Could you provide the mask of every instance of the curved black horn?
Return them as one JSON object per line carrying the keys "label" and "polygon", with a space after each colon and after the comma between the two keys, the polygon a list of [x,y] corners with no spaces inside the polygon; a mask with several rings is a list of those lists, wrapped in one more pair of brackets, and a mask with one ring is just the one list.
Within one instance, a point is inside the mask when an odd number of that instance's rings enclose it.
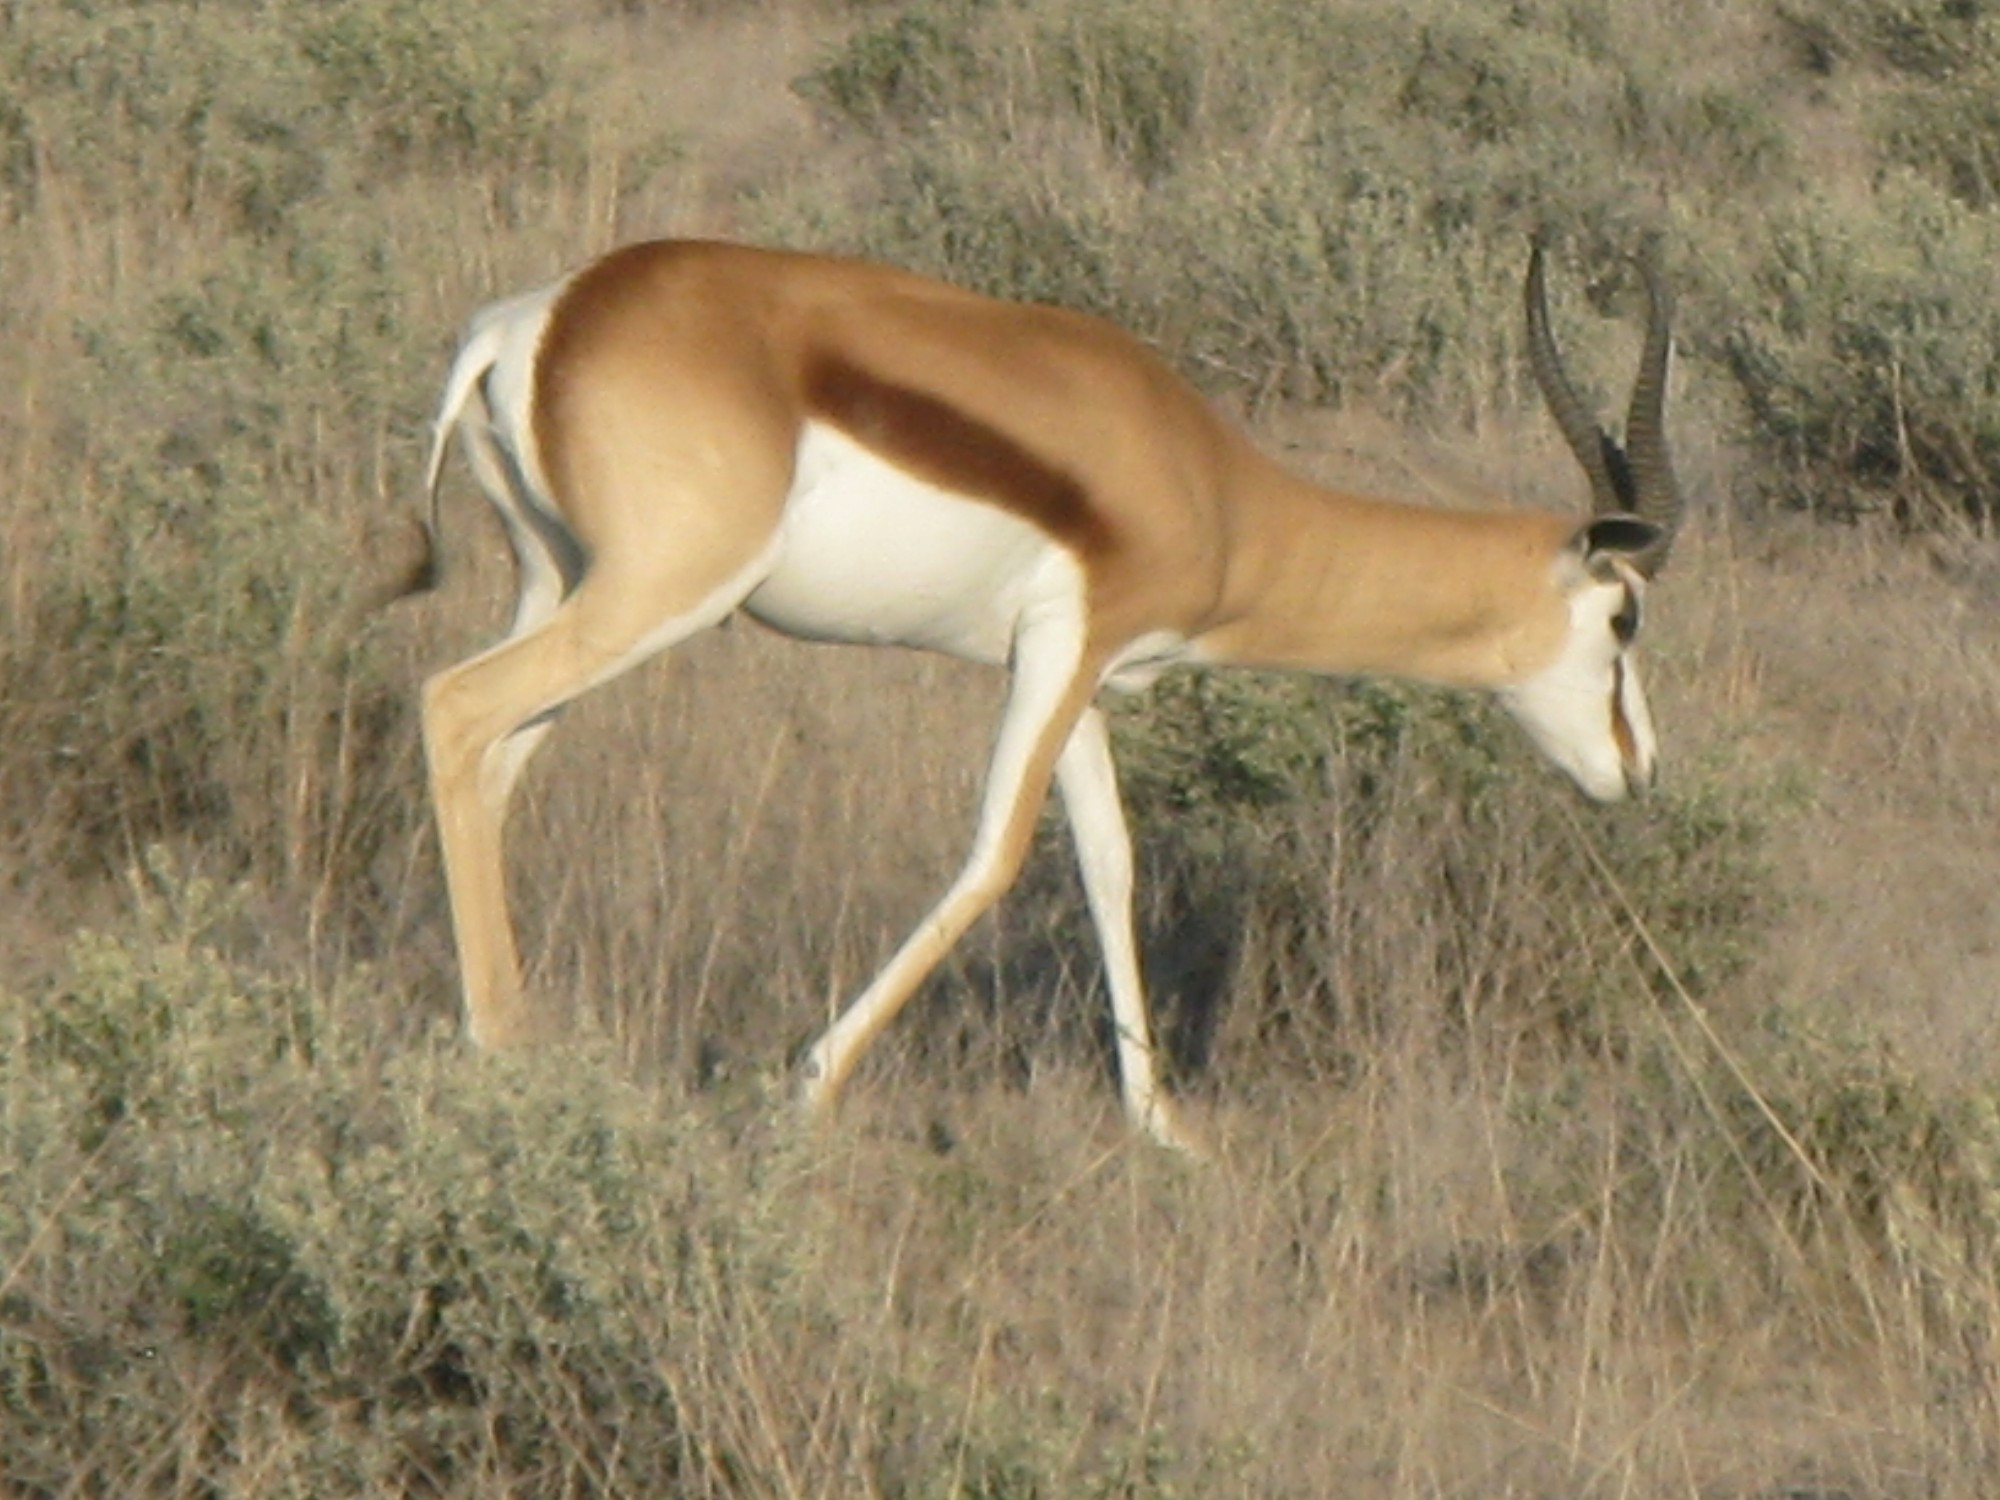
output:
{"label": "curved black horn", "polygon": [[1668,452],[1663,416],[1671,347],[1671,300],[1660,275],[1657,237],[1647,238],[1639,261],[1648,296],[1649,314],[1645,339],[1627,418],[1626,437],[1632,512],[1660,528],[1660,541],[1636,561],[1649,576],[1663,566],[1686,507]]}
{"label": "curved black horn", "polygon": [[1549,323],[1545,277],[1544,245],[1538,236],[1532,247],[1525,289],[1528,348],[1531,369],[1549,412],[1590,481],[1594,513],[1620,512],[1628,508],[1619,483],[1622,456],[1578,396],[1567,377]]}
{"label": "curved black horn", "polygon": [[1549,325],[1542,240],[1538,236],[1532,248],[1525,290],[1530,365],[1551,415],[1590,480],[1594,514],[1623,513],[1635,515],[1658,528],[1659,540],[1633,560],[1649,576],[1663,567],[1684,508],[1667,449],[1663,417],[1671,343],[1671,304],[1659,273],[1657,237],[1649,237],[1639,259],[1649,298],[1649,318],[1627,418],[1627,448],[1614,441],[1592,416],[1568,380]]}

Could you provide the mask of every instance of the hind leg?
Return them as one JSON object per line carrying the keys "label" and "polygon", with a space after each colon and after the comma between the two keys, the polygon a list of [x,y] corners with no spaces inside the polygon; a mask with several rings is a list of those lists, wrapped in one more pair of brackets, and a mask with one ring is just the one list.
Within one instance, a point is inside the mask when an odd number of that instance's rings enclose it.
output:
{"label": "hind leg", "polygon": [[563,704],[727,616],[768,572],[776,553],[775,537],[725,552],[710,548],[707,558],[608,557],[594,565],[571,594],[538,622],[529,609],[522,630],[507,641],[428,680],[423,691],[423,729],[460,964],[467,1027],[476,1045],[498,1048],[531,1040],[543,1030],[522,997],[518,954],[506,901],[503,830],[511,790]]}

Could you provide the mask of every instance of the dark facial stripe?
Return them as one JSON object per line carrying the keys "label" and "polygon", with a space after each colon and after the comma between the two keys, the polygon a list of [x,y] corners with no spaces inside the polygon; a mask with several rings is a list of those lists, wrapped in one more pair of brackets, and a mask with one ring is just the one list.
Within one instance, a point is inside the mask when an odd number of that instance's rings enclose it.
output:
{"label": "dark facial stripe", "polygon": [[832,355],[814,360],[806,369],[804,395],[809,411],[865,447],[931,483],[1014,512],[1081,554],[1096,554],[1110,547],[1111,531],[1078,479],[1027,450],[1020,442],[939,397],[885,381]]}
{"label": "dark facial stripe", "polygon": [[1636,737],[1626,716],[1624,705],[1626,662],[1621,658],[1614,662],[1611,704],[1611,725],[1613,736],[1623,762],[1628,768],[1634,764],[1637,753]]}

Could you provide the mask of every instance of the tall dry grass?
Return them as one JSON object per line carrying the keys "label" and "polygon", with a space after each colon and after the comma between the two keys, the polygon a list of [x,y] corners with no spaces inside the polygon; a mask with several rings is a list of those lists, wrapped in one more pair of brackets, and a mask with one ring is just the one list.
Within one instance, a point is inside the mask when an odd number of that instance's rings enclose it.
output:
{"label": "tall dry grass", "polygon": [[[2000,684],[1992,545],[1960,517],[1915,542],[1893,527],[1978,470],[1876,463],[1873,366],[1795,274],[1785,316],[1726,338],[1741,268],[1849,267],[1856,307],[1902,309],[1906,369],[1944,375],[1979,323],[1939,330],[1909,290],[1959,285],[1869,259],[1899,219],[1868,190],[1881,150],[1922,167],[1907,121],[1913,60],[1884,46],[1963,19],[1919,4],[1886,42],[1857,6],[1521,7],[1513,31],[1476,6],[1246,8],[1245,48],[1284,40],[1317,71],[1227,74],[1211,16],[1170,8],[579,7],[448,21],[373,0],[334,7],[78,7],[1,16],[0,175],[9,379],[0,382],[4,949],[0,1004],[0,1487],[13,1494],[1981,1496],[2000,1425],[2000,1168],[1990,855]],[[792,645],[737,625],[576,707],[533,768],[513,827],[515,896],[536,995],[574,1018],[578,1041],[539,1058],[471,1059],[452,1040],[455,977],[409,711],[418,678],[495,630],[509,579],[499,537],[455,478],[448,592],[331,638],[412,500],[435,376],[468,309],[638,232],[741,232],[883,248],[1114,305],[1159,336],[1306,469],[1425,495],[1483,487],[1561,505],[1575,483],[1513,369],[1517,217],[1573,210],[1581,273],[1664,182],[1673,189],[1686,328],[1675,432],[1700,508],[1646,627],[1671,786],[1653,809],[1599,816],[1574,804],[1492,718],[1442,695],[1167,688],[1162,709],[1121,719],[1148,870],[1149,952],[1190,1112],[1216,1160],[1192,1170],[1129,1139],[1106,1084],[1097,977],[1059,837],[873,1059],[832,1131],[808,1137],[785,1110],[785,1062],[918,915],[960,858],[997,684],[957,665]],[[1554,115],[1638,99],[1635,177],[1562,176],[1532,82],[1555,66]],[[92,114],[37,59],[135,57],[125,26],[178,27],[183,68],[103,77]],[[1561,311],[1592,383],[1612,389],[1632,354],[1611,283]],[[1313,143],[1368,153],[1375,207],[1329,196]],[[1858,523],[1835,529],[1768,505],[1815,484]],[[827,93],[843,67],[896,106],[859,119]],[[1821,258],[1764,260],[1755,221],[1784,197],[1786,244]],[[1285,395],[1334,391],[1400,420],[1300,411]],[[1983,451],[1973,401],[1924,428]],[[1937,254],[1988,232],[1967,198]],[[1840,375],[1833,407],[1808,411],[1816,369]]]}

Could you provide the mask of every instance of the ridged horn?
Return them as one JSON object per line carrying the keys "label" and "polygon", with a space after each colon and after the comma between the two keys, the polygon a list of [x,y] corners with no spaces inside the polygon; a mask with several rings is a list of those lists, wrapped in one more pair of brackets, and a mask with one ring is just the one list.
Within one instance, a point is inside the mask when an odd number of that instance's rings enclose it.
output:
{"label": "ridged horn", "polygon": [[1663,567],[1686,507],[1672,467],[1664,426],[1664,408],[1671,349],[1671,301],[1660,274],[1658,238],[1649,236],[1639,260],[1649,299],[1648,324],[1626,424],[1627,461],[1632,487],[1630,505],[1634,514],[1660,527],[1661,540],[1635,561],[1649,576]]}
{"label": "ridged horn", "polygon": [[1632,560],[1649,577],[1663,566],[1684,509],[1667,450],[1663,416],[1671,342],[1671,307],[1659,273],[1657,243],[1649,238],[1639,261],[1649,297],[1648,325],[1627,419],[1627,447],[1621,447],[1590,414],[1567,377],[1548,320],[1544,245],[1538,236],[1532,247],[1525,289],[1529,357],[1532,373],[1553,418],[1590,482],[1594,514],[1632,514],[1659,528],[1659,540]]}

